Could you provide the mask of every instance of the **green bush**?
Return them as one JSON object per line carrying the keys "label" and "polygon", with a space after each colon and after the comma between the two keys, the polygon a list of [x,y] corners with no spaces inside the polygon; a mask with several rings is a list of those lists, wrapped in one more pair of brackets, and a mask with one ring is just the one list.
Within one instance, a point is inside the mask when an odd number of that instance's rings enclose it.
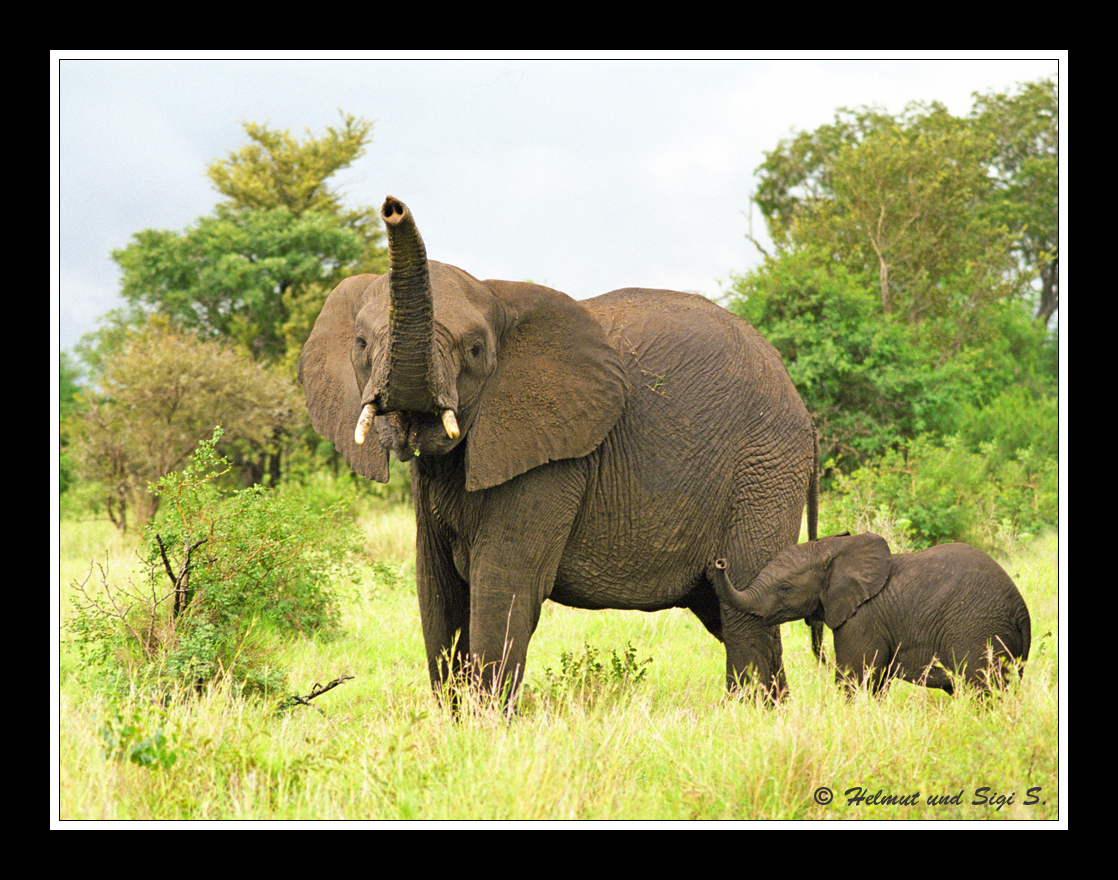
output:
{"label": "green bush", "polygon": [[961,541],[992,550],[1002,550],[1058,524],[1059,475],[1057,459],[1030,446],[1013,451],[1009,456],[996,454],[989,444],[983,444],[978,452],[971,451],[958,435],[941,441],[922,435],[899,449],[890,451],[852,473],[838,475],[823,507],[821,533],[892,530],[894,540],[919,548],[950,541]]}
{"label": "green bush", "polygon": [[880,314],[880,304],[870,282],[808,248],[784,254],[754,272],[735,277],[728,307],[752,323],[777,348],[817,428],[828,483],[834,470],[848,472],[895,446],[897,442],[929,431],[939,433],[951,427],[951,416],[977,393],[982,378],[965,359],[946,359],[935,370],[929,367],[940,358],[919,328]]}
{"label": "green bush", "polygon": [[136,765],[151,769],[170,769],[179,758],[173,738],[166,735],[161,727],[145,736],[145,717],[134,707],[127,718],[121,706],[113,705],[106,712],[99,731],[103,746],[103,754],[106,759],[127,760]]}
{"label": "green bush", "polygon": [[943,438],[958,434],[971,452],[978,452],[983,441],[993,443],[1005,462],[1013,458],[1017,450],[1034,443],[1043,455],[1057,456],[1056,369],[1050,358],[1054,347],[1044,327],[1036,325],[1018,302],[989,305],[979,315],[952,314],[937,320],[911,321],[883,313],[873,282],[810,246],[786,251],[754,271],[733,277],[727,307],[752,323],[776,347],[817,427],[826,487],[838,472],[849,474],[925,434]]}
{"label": "green bush", "polygon": [[618,698],[646,677],[652,658],[638,660],[637,650],[630,642],[623,650],[611,649],[608,657],[604,657],[598,648],[586,643],[581,654],[570,651],[561,652],[559,669],[545,668],[544,677],[546,683],[538,696],[545,702],[561,702],[567,699],[576,699],[589,706],[596,705],[606,698]]}
{"label": "green bush", "polygon": [[339,612],[331,586],[361,544],[351,520],[334,507],[319,511],[307,508],[297,493],[271,491],[255,486],[224,495],[216,481],[230,466],[213,451],[220,432],[200,447],[183,471],[164,476],[155,487],[163,500],[163,516],[146,528],[143,554],[147,582],[123,587],[111,584],[103,571],[99,590],[79,584],[70,633],[86,659],[108,669],[107,681],[132,680],[137,675],[197,689],[226,676],[240,692],[271,692],[283,687],[285,676],[272,657],[292,634],[330,638],[339,632]]}

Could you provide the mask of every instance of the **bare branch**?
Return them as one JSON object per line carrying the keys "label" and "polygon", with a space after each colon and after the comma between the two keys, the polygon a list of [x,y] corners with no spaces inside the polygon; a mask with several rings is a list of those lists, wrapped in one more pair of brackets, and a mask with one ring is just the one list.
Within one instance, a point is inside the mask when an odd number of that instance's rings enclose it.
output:
{"label": "bare branch", "polygon": [[292,694],[285,698],[282,705],[286,705],[291,703],[310,706],[318,711],[325,716],[325,712],[317,706],[312,705],[309,701],[334,688],[341,684],[345,681],[354,679],[356,676],[349,674],[344,674],[325,685],[321,685],[316,682],[313,686],[310,693],[304,697]]}

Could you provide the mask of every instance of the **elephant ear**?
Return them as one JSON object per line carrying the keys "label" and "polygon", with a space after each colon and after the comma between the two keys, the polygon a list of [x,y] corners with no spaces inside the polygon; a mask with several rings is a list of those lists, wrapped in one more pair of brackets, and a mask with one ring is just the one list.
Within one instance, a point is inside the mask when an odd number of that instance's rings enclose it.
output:
{"label": "elephant ear", "polygon": [[567,295],[540,285],[493,280],[484,282],[504,305],[510,319],[498,342],[497,364],[484,389],[475,419],[467,434],[466,488],[471,491],[493,487],[546,462],[585,456],[596,449],[623,413],[629,386],[621,356],[608,340],[601,326],[585,307]]}
{"label": "elephant ear", "polygon": [[355,443],[354,432],[361,410],[361,393],[351,360],[351,353],[355,332],[355,321],[370,285],[379,275],[360,275],[344,279],[327,298],[301,354],[298,367],[298,377],[303,386],[312,425],[317,433],[334,443],[356,473],[382,483],[389,479],[387,451],[377,442]]}
{"label": "elephant ear", "polygon": [[854,536],[840,536],[820,540],[834,543],[836,549],[831,562],[827,587],[822,596],[825,623],[832,630],[840,626],[853,615],[860,605],[879,593],[889,579],[891,568],[891,554],[887,542],[880,536],[869,532]]}

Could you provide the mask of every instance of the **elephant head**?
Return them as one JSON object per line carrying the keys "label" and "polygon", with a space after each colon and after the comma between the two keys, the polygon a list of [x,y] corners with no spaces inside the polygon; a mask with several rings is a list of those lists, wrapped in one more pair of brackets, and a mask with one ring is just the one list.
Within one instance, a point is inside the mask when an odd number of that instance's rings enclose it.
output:
{"label": "elephant head", "polygon": [[598,446],[623,412],[628,385],[621,357],[609,343],[601,326],[582,305],[564,294],[536,284],[479,280],[452,266],[430,261],[412,215],[402,202],[389,196],[380,211],[388,233],[390,270],[386,275],[362,275],[344,280],[329,296],[300,357],[299,372],[314,429],[336,444],[356,471],[381,482],[388,481],[388,452],[393,449],[401,460],[450,453],[464,444],[465,487],[471,491],[495,486],[548,461],[586,455]]}
{"label": "elephant head", "polygon": [[822,619],[832,630],[840,626],[855,613],[859,606],[880,592],[888,580],[891,569],[891,553],[885,540],[878,535],[867,533],[859,535],[838,535],[790,547],[775,556],[746,589],[738,591],[727,574],[727,561],[721,558],[715,562],[711,576],[718,596],[733,608],[760,617],[766,625],[774,625],[802,618]]}

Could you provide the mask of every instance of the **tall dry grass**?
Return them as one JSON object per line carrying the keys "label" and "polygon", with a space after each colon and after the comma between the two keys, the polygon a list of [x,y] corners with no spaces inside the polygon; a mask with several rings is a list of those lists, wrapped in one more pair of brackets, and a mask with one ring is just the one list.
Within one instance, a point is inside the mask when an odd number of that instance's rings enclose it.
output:
{"label": "tall dry grass", "polygon": [[[83,678],[66,646],[60,653],[58,816],[64,820],[553,820],[1056,820],[1060,814],[1057,537],[1045,535],[1003,561],[1031,607],[1034,638],[1029,667],[1020,686],[985,703],[895,683],[884,698],[847,701],[833,683],[833,673],[812,659],[804,624],[784,626],[786,664],[793,697],[775,709],[725,695],[723,650],[688,612],[587,612],[547,604],[530,651],[522,714],[512,720],[484,710],[453,719],[430,695],[416,605],[411,512],[399,509],[370,512],[363,521],[371,563],[360,583],[345,586],[345,637],[326,645],[307,639],[285,644],[282,654],[292,688],[303,693],[346,672],[355,677],[315,701],[325,714],[304,706],[278,714],[270,704],[234,699],[226,688],[156,706],[138,694],[110,696]],[[92,560],[107,560],[113,576],[127,577],[133,549],[101,523],[68,521],[62,526],[61,595],[64,610],[73,578],[83,577]],[[605,657],[630,645],[651,662],[639,683],[619,685],[605,673],[586,690],[563,689],[562,657],[590,645]],[[136,741],[162,733],[170,766],[144,766],[106,752],[105,729],[122,720],[136,727]]]}

